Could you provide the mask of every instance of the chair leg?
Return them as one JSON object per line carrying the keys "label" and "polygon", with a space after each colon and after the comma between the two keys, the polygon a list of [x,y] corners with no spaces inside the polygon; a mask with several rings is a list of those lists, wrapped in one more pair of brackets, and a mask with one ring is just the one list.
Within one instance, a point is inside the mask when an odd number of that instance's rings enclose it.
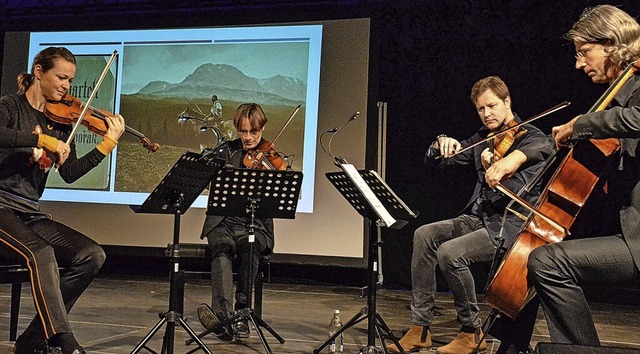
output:
{"label": "chair leg", "polygon": [[18,320],[20,307],[20,302],[22,282],[13,282],[11,286],[11,303],[10,316],[9,339],[11,341],[15,341],[17,337]]}

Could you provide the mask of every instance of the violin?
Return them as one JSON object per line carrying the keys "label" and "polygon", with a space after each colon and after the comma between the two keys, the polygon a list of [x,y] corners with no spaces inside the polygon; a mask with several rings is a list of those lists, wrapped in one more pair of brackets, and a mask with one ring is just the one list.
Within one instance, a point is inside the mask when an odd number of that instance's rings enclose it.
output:
{"label": "violin", "polygon": [[264,139],[253,149],[245,154],[243,159],[243,163],[246,167],[256,169],[286,170],[287,166],[286,161],[275,151],[274,146],[275,141],[276,141],[300,109],[302,105],[298,105],[287,120],[271,143],[270,141]]}
{"label": "violin", "polygon": [[493,139],[493,151],[494,157],[492,158],[496,161],[502,158],[518,137],[527,132],[526,129],[519,130],[515,128],[517,122],[513,119],[503,127],[499,132],[504,132],[504,133]]}
{"label": "violin", "polygon": [[243,163],[246,167],[256,169],[285,170],[287,166],[286,162],[275,150],[272,143],[265,139],[263,139],[258,146],[245,154],[243,159]]}
{"label": "violin", "polygon": [[[55,122],[68,125],[72,125],[78,121],[82,111],[85,107],[82,101],[72,96],[67,94],[61,101],[47,101],[44,110],[44,114],[50,119]],[[107,125],[105,120],[107,116],[115,116],[112,113],[91,107],[89,107],[85,116],[80,123],[92,132],[101,136],[105,135],[108,129]],[[130,127],[125,125],[125,131],[139,138],[142,145],[151,152],[157,151],[160,147],[158,143],[153,143],[143,134]]]}

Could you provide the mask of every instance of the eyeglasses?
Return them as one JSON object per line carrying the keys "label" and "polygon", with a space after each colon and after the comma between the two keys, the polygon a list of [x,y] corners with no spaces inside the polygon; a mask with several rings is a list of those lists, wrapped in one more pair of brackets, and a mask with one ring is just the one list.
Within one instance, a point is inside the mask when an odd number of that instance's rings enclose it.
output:
{"label": "eyeglasses", "polygon": [[586,57],[591,49],[587,49],[585,50],[581,50],[576,52],[575,56],[574,56],[576,60],[583,59]]}
{"label": "eyeglasses", "polygon": [[247,135],[256,136],[260,134],[262,130],[255,130],[251,129],[253,130],[237,130],[238,135]]}
{"label": "eyeglasses", "polygon": [[588,56],[591,51],[597,47],[602,47],[605,53],[609,53],[611,52],[611,48],[608,44],[607,46],[607,41],[601,41],[603,42],[589,43],[585,44],[581,46],[580,50],[578,50],[574,56],[576,60],[583,59],[584,59]]}

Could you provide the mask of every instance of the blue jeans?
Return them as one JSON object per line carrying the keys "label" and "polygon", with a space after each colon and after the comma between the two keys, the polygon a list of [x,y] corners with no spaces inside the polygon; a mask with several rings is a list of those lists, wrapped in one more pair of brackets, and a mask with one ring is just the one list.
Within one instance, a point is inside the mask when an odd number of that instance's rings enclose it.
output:
{"label": "blue jeans", "polygon": [[481,326],[473,276],[469,268],[471,264],[481,262],[492,262],[496,247],[491,241],[481,219],[471,215],[462,215],[455,218],[436,222],[424,225],[415,230],[413,242],[413,252],[411,266],[412,288],[411,323],[415,325],[426,326],[430,325],[434,317],[435,294],[437,289],[436,278],[436,264],[439,266],[454,296],[454,304],[457,314],[457,321],[464,326],[471,326],[477,328]]}

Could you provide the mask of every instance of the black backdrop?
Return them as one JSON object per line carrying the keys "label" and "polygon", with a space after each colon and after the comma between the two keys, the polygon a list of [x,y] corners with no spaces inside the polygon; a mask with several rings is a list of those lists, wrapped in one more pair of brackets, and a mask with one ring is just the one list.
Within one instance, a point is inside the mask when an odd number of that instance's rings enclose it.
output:
{"label": "black backdrop", "polygon": [[[431,0],[427,1],[221,1],[88,1],[68,1],[69,5],[46,5],[50,1],[28,2],[39,6],[23,5],[1,9],[0,31],[86,30],[184,27],[368,17],[372,19],[371,39],[373,43],[371,84],[372,100],[388,102],[387,168],[386,181],[411,208],[420,212],[419,217],[400,230],[384,230],[383,260],[385,281],[387,286],[410,287],[411,234],[419,225],[454,215],[465,204],[473,186],[473,171],[460,170],[436,171],[423,169],[423,153],[429,143],[440,133],[462,139],[472,134],[481,124],[469,97],[470,88],[477,79],[490,75],[500,75],[510,87],[514,110],[525,119],[566,100],[572,102],[571,106],[535,124],[546,132],[589,108],[606,87],[591,84],[586,76],[574,68],[574,47],[562,37],[585,7],[611,2],[578,0],[564,1]],[[640,1],[619,0],[613,3],[634,16],[640,15]],[[370,111],[369,119],[376,118],[376,112]]]}

